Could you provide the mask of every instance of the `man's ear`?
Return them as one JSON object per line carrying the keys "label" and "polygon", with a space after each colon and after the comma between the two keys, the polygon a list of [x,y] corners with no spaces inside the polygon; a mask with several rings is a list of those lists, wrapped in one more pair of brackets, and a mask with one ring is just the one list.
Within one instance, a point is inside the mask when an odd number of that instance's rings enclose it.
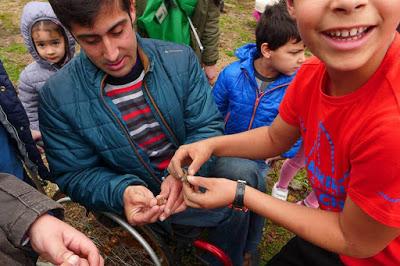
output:
{"label": "man's ear", "polygon": [[268,58],[268,60],[271,56],[271,50],[269,48],[268,43],[262,43],[260,48],[262,56],[265,58]]}
{"label": "man's ear", "polygon": [[295,13],[294,4],[294,0],[286,0],[287,9],[290,16],[294,19],[295,19]]}
{"label": "man's ear", "polygon": [[130,0],[131,4],[130,9],[130,16],[133,24],[135,22],[136,18],[136,0]]}

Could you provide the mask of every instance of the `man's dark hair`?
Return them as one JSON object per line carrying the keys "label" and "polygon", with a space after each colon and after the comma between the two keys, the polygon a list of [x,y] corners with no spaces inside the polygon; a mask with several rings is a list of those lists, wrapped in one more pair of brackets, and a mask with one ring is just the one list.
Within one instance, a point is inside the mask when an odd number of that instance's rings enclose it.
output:
{"label": "man's dark hair", "polygon": [[295,22],[290,16],[287,10],[286,1],[282,0],[280,2],[271,6],[267,6],[258,23],[256,29],[256,40],[257,50],[261,56],[261,46],[263,43],[267,43],[270,50],[275,50],[284,45],[291,40],[296,40],[296,43],[301,41],[301,37],[298,31],[297,26]]}
{"label": "man's dark hair", "polygon": [[70,31],[72,24],[76,24],[82,26],[93,26],[94,21],[96,17],[100,11],[104,6],[111,6],[115,5],[117,1],[122,10],[126,11],[130,15],[131,0],[90,0],[91,1],[83,0],[49,0],[50,4],[52,7],[57,17],[64,26]]}

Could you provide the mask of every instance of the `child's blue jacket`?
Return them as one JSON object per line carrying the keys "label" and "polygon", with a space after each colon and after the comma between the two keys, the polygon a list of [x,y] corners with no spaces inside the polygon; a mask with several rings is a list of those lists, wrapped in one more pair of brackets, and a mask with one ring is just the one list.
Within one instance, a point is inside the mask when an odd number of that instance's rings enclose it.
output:
{"label": "child's blue jacket", "polygon": [[[257,83],[255,78],[254,61],[258,56],[257,48],[255,44],[247,44],[236,50],[235,55],[240,59],[229,65],[221,72],[213,89],[213,93],[218,107],[225,119],[225,134],[232,134],[242,132],[254,128],[270,125],[278,114],[279,106],[285,94],[287,87],[294,78],[295,74],[289,76],[282,74],[274,81],[268,85],[267,89],[263,93],[259,93]],[[286,158],[291,158],[296,154],[301,144],[301,139],[288,151],[281,155]]]}

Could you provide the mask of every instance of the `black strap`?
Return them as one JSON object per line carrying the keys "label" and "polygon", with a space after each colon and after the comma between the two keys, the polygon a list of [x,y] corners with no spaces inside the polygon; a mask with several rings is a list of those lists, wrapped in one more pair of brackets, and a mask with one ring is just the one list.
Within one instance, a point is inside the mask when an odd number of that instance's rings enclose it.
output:
{"label": "black strap", "polygon": [[244,207],[244,196],[246,185],[246,181],[242,180],[238,180],[237,183],[236,193],[235,196],[232,206],[236,209],[243,211],[245,211],[248,209]]}

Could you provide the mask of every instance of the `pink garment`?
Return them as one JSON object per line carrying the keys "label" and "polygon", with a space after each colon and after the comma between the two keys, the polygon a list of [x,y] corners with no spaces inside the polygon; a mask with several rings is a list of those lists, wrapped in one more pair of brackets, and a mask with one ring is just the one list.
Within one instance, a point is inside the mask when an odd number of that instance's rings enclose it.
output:
{"label": "pink garment", "polygon": [[303,147],[302,146],[294,157],[286,160],[283,164],[281,170],[280,177],[278,181],[277,187],[287,189],[290,182],[295,175],[298,171],[300,169],[304,167],[305,165],[305,159]]}
{"label": "pink garment", "polygon": [[261,13],[255,10],[254,9],[253,16],[256,20],[258,22],[259,21],[261,17]]}
{"label": "pink garment", "polygon": [[319,205],[317,197],[314,191],[311,191],[303,201],[303,204],[308,207],[315,208],[319,208]]}
{"label": "pink garment", "polygon": [[[277,186],[279,188],[287,189],[290,182],[298,171],[305,166],[305,160],[304,151],[302,146],[294,157],[286,160],[283,164],[281,170],[280,177],[278,181]],[[304,205],[313,208],[318,208],[319,206],[318,200],[316,195],[314,191],[311,191],[310,193],[302,202]]]}

